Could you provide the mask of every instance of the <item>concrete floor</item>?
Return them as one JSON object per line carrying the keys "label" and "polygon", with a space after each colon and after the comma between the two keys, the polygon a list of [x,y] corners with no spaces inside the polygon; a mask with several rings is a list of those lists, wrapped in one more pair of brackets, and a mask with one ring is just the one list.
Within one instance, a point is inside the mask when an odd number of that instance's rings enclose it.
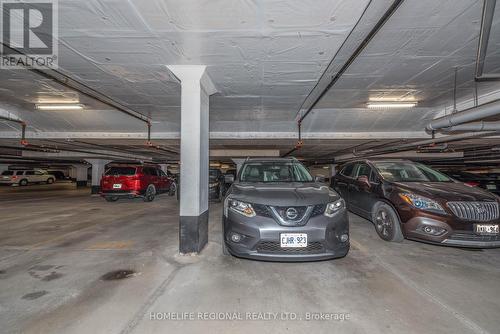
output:
{"label": "concrete floor", "polygon": [[[378,238],[370,223],[356,216],[351,216],[351,251],[346,258],[333,261],[309,263],[266,263],[221,256],[220,242],[220,204],[211,204],[209,244],[200,256],[178,256],[178,209],[176,199],[163,195],[150,204],[138,200],[127,200],[111,203],[88,195],[89,189],[77,190],[70,183],[16,188],[0,187],[0,333],[161,333],[282,333],[286,332],[409,333],[497,333],[500,326],[500,249],[477,251],[439,247],[408,241],[398,244],[384,242]],[[217,312],[230,313],[223,316],[240,317],[244,320],[188,320],[199,317],[198,311],[209,318]],[[136,273],[125,279],[105,280],[102,276],[116,270],[132,270]],[[334,313],[333,317],[349,317],[345,320],[306,320],[308,313]],[[261,320],[271,313],[278,315],[276,320]],[[157,320],[168,315],[185,319]],[[247,320],[248,315],[259,320]],[[288,317],[296,320],[283,321]]]}

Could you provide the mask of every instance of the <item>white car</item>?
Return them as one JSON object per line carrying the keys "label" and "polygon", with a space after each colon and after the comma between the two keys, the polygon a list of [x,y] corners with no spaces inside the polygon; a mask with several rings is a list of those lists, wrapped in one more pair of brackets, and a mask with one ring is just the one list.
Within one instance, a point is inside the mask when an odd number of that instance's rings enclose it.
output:
{"label": "white car", "polygon": [[8,170],[1,173],[0,178],[0,184],[17,185],[21,186],[25,186],[31,183],[45,183],[50,184],[54,183],[56,177],[42,170]]}

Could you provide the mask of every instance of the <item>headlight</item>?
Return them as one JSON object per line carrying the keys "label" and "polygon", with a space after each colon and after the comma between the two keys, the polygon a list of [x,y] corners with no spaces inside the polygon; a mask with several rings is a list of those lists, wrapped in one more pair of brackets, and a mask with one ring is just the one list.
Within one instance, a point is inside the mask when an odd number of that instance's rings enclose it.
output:
{"label": "headlight", "polygon": [[445,213],[444,209],[435,201],[425,197],[411,193],[400,193],[399,196],[406,202],[414,207],[418,209],[437,212],[441,213]]}
{"label": "headlight", "polygon": [[254,217],[256,214],[254,210],[251,205],[251,204],[232,199],[227,200],[227,206],[225,209],[227,215],[227,207],[232,210],[247,217]]}
{"label": "headlight", "polygon": [[334,214],[338,211],[344,208],[345,208],[345,201],[341,198],[334,202],[328,203],[325,210],[324,215],[328,217],[333,217]]}

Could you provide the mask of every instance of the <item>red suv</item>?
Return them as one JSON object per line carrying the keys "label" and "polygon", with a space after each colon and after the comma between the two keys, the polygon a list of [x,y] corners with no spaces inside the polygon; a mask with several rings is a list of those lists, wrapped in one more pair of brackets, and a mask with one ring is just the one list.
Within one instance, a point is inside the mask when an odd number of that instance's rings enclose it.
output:
{"label": "red suv", "polygon": [[168,192],[171,196],[175,194],[177,188],[175,181],[156,165],[128,164],[113,164],[108,166],[100,182],[101,188],[100,195],[104,197],[107,201],[112,202],[116,201],[121,197],[131,198],[142,197],[147,202],[153,201],[156,194]]}

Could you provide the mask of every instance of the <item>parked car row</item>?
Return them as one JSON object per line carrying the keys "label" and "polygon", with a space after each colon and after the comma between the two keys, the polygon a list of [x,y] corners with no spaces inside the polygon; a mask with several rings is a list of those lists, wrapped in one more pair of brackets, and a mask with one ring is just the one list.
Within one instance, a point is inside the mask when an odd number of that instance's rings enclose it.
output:
{"label": "parked car row", "polygon": [[44,170],[34,169],[20,169],[18,170],[7,170],[2,172],[0,178],[0,184],[15,186],[25,186],[29,184],[40,183],[53,184],[57,177],[53,175]]}
{"label": "parked car row", "polygon": [[113,202],[121,198],[135,198],[140,197],[146,202],[153,201],[156,195],[162,193],[167,193],[171,196],[175,195],[177,190],[177,184],[174,177],[166,174],[158,165],[152,164],[126,164],[117,163],[109,165],[101,179],[100,184],[101,189],[100,194],[106,201]]}
{"label": "parked car row", "polygon": [[466,247],[500,247],[499,224],[499,197],[485,190],[456,180],[425,165],[406,160],[361,160],[349,163],[334,178],[331,186],[345,199],[349,210],[373,222],[377,232],[382,239],[389,241],[401,241],[405,238],[443,245]]}
{"label": "parked car row", "polygon": [[401,242],[406,238],[440,245],[481,248],[500,247],[499,218],[500,198],[492,193],[478,187],[465,184],[427,166],[407,160],[360,160],[347,163],[331,181],[331,187],[325,186],[312,177],[308,170],[296,159],[247,159],[236,177],[229,174],[224,182],[233,183],[228,190],[224,202],[222,219],[223,235],[223,253],[245,258],[287,261],[316,260],[344,257],[349,251],[349,235],[348,210],[373,222],[376,231],[383,240]]}

